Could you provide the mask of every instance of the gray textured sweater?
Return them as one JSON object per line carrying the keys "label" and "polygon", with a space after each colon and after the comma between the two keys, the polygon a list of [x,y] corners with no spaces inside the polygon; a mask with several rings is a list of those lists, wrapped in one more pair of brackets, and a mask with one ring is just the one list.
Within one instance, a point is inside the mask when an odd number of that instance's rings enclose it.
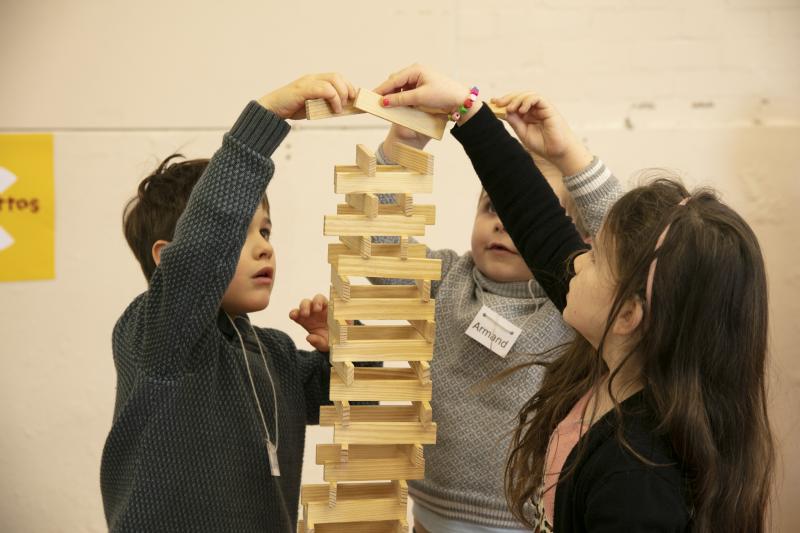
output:
{"label": "gray textured sweater", "polygon": [[[426,477],[422,480],[409,482],[409,492],[415,503],[448,518],[499,528],[522,528],[509,511],[504,496],[504,470],[511,436],[519,410],[540,386],[544,373],[539,366],[513,373],[509,378],[478,391],[475,386],[509,368],[531,360],[531,354],[541,354],[572,340],[574,333],[540,286],[533,280],[530,285],[533,299],[525,282],[496,282],[483,275],[476,267],[470,253],[459,255],[451,250],[429,250],[428,257],[442,259],[442,281],[433,284],[432,295],[436,300],[436,339],[431,369],[433,386],[432,409],[438,428],[436,445],[425,447]],[[597,232],[608,209],[623,192],[619,182],[600,160],[595,158],[586,169],[563,179],[593,236]],[[464,334],[469,325],[484,304],[524,329],[509,355],[503,359]],[[380,163],[389,163],[379,148]],[[386,280],[371,280],[382,284]]]}
{"label": "gray textured sweater", "polygon": [[195,187],[178,223],[173,241],[165,248],[147,291],[136,298],[120,317],[113,332],[113,349],[118,381],[114,420],[103,451],[100,477],[104,508],[109,529],[116,532],[295,532],[306,423],[318,423],[320,404],[328,400],[329,365],[322,353],[298,351],[289,336],[277,330],[256,328],[277,388],[280,478],[271,477],[263,432],[243,361],[247,356],[270,433],[275,440],[274,402],[268,379],[252,333],[241,318],[235,321],[247,347],[244,355],[233,327],[220,313],[221,298],[234,273],[251,219],[274,170],[270,157],[289,130],[288,124],[252,101],[228,134]]}

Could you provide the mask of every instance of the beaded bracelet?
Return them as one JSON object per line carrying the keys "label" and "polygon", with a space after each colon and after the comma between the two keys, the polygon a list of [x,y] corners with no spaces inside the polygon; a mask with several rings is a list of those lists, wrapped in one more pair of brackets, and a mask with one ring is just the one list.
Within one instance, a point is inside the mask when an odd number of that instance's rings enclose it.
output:
{"label": "beaded bracelet", "polygon": [[468,97],[464,101],[462,105],[456,110],[455,110],[448,115],[448,119],[457,122],[473,105],[476,100],[479,93],[479,90],[477,86],[473,86],[470,90]]}

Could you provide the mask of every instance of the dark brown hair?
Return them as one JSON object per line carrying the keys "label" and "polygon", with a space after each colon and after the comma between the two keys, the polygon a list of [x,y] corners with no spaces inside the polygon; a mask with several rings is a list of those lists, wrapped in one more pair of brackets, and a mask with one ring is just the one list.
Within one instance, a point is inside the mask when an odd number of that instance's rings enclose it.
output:
{"label": "dark brown hair", "polygon": [[[719,200],[713,191],[702,189],[691,194],[675,180],[660,179],[626,193],[610,210],[600,235],[618,287],[606,327],[606,335],[624,303],[637,298],[643,302],[644,316],[637,344],[608,378],[608,391],[619,370],[634,357],[642,369],[644,399],[656,414],[659,423],[656,432],[672,445],[685,476],[693,531],[764,531],[774,466],[774,451],[766,404],[767,321],[768,317],[766,275],[760,247],[752,230],[738,214]],[[521,409],[506,469],[506,494],[513,514],[532,528],[525,505],[540,495],[549,436],[578,400],[591,389],[599,386],[608,369],[602,357],[603,340],[597,350],[580,336],[559,359],[541,363],[548,368],[541,388]],[[647,274],[653,259],[658,257],[650,310],[644,301]],[[636,457],[650,465],[629,446],[619,426],[615,437]],[[671,228],[662,246],[656,251],[656,241],[668,223]],[[616,416],[624,422],[618,401],[612,394]],[[690,198],[684,207],[677,207],[683,198]],[[561,479],[574,473],[566,470]]]}
{"label": "dark brown hair", "polygon": [[[158,240],[172,241],[178,220],[185,209],[192,190],[208,166],[209,159],[199,159],[175,161],[184,157],[180,154],[173,154],[165,159],[154,172],[142,180],[138,187],[137,194],[126,205],[123,212],[123,230],[127,241],[141,267],[146,279],[150,280],[156,266],[152,256],[152,246]],[[265,194],[262,199],[262,205],[269,211],[269,206]]]}

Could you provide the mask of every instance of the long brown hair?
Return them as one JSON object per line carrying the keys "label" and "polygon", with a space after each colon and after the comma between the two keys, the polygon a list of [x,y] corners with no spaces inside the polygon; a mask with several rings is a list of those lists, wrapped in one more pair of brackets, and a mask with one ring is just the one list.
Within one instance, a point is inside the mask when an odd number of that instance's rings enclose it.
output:
{"label": "long brown hair", "polygon": [[[660,179],[626,193],[610,210],[601,233],[618,288],[606,326],[606,335],[624,303],[638,297],[643,302],[644,316],[638,341],[619,367],[607,379],[608,392],[621,367],[635,357],[642,370],[644,400],[656,414],[658,425],[655,432],[671,444],[686,480],[687,496],[694,531],[764,531],[775,457],[766,405],[767,295],[765,268],[757,239],[748,224],[710,190],[702,189],[691,194],[675,180]],[[526,512],[527,503],[539,496],[550,435],[579,399],[592,388],[597,388],[609,370],[602,358],[603,341],[596,350],[580,335],[561,357],[543,364],[548,368],[540,390],[521,408],[506,468],[506,497],[515,516],[528,526],[535,527]],[[650,305],[644,302],[647,273],[655,256],[658,260]],[[632,454],[649,465],[626,443],[620,426],[615,435]],[[669,223],[670,231],[662,246],[656,251],[657,238]],[[617,420],[623,420],[619,404],[612,394]],[[560,480],[575,472],[565,471]],[[676,207],[687,197],[685,207]]]}

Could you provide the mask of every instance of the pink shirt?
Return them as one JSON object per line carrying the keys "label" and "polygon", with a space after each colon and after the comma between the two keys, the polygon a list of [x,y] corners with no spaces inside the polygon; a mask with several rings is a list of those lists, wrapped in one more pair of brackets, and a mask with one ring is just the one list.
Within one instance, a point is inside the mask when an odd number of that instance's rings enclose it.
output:
{"label": "pink shirt", "polygon": [[583,420],[584,413],[588,402],[593,390],[590,390],[579,400],[565,418],[558,425],[551,436],[548,447],[544,480],[545,491],[543,495],[545,517],[548,523],[553,524],[556,485],[565,462],[568,456],[588,427]]}

